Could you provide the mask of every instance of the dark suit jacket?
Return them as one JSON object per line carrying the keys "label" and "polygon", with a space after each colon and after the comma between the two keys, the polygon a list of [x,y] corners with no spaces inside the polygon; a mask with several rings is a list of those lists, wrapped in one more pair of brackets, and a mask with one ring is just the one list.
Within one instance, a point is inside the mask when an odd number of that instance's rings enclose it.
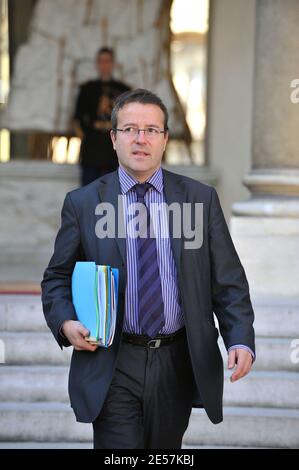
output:
{"label": "dark suit jacket", "polygon": [[[248,345],[255,352],[253,323],[254,315],[250,300],[248,284],[244,271],[234,247],[225,221],[215,189],[192,179],[163,170],[164,188],[167,203],[203,202],[203,245],[198,249],[184,249],[184,238],[170,238],[178,273],[180,294],[185,321],[188,344],[197,388],[193,403],[194,407],[204,407],[211,421],[217,423],[222,421],[223,372],[223,362],[217,343],[218,331],[214,324],[213,311],[217,316],[220,329],[226,348],[236,344]],[[92,422],[99,414],[112,379],[122,333],[126,279],[126,242],[124,238],[96,238],[95,225],[99,217],[95,215],[95,208],[99,202],[110,202],[116,207],[120,190],[118,172],[116,171],[100,178],[88,185],[70,192],[66,196],[62,211],[62,223],[56,239],[54,253],[44,274],[42,285],[42,299],[45,318],[61,348],[71,344],[58,333],[64,320],[77,319],[72,302],[71,287],[71,276],[76,260],[89,260],[119,268],[120,276],[119,304],[116,330],[113,344],[107,349],[99,347],[95,352],[73,351],[69,379],[69,391],[71,403],[78,421],[83,422]]]}

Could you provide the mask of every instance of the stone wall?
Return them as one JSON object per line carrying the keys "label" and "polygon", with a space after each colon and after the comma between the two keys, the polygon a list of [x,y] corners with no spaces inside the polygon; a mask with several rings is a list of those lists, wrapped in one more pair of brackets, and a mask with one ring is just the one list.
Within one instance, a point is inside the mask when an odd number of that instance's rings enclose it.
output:
{"label": "stone wall", "polygon": [[172,0],[114,0],[110,2],[103,0],[39,0],[36,5],[29,30],[28,41],[19,48],[16,57],[8,105],[1,119],[2,126],[17,131],[41,131],[62,134],[70,130],[71,119],[79,84],[95,76],[94,58],[97,50],[104,45],[115,48],[117,65],[115,77],[123,80],[133,87],[142,87],[151,89],[163,98],[170,112],[170,127],[174,135],[183,136],[186,131],[184,116],[171,79],[169,63],[170,20],[169,16]]}

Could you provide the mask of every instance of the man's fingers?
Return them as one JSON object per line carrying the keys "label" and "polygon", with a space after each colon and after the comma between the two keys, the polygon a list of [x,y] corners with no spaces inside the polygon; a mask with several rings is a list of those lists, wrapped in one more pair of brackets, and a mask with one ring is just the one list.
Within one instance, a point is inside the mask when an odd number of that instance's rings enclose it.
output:
{"label": "man's fingers", "polygon": [[74,342],[75,349],[80,350],[94,351],[97,349],[98,345],[90,344],[86,339],[87,336],[89,336],[89,332],[86,328],[82,326],[83,327],[79,329]]}
{"label": "man's fingers", "polygon": [[79,340],[78,340],[74,346],[76,350],[84,350],[94,352],[98,347],[98,345],[93,345],[88,343],[86,340],[81,339]]}
{"label": "man's fingers", "polygon": [[247,374],[248,372],[249,371],[240,366],[237,366],[236,370],[234,372],[231,376],[230,380],[233,382],[241,378]]}
{"label": "man's fingers", "polygon": [[81,336],[85,337],[89,336],[90,333],[89,330],[82,325],[80,325],[78,329],[79,329],[79,332],[83,335]]}
{"label": "man's fingers", "polygon": [[81,323],[77,321],[70,321],[66,324],[65,329],[68,329],[68,338],[72,345],[74,346],[75,350],[80,351],[84,350],[93,352],[97,349],[98,345],[92,345],[85,339],[90,335],[90,331]]}
{"label": "man's fingers", "polygon": [[247,375],[250,370],[252,363],[252,358],[251,354],[247,351],[243,350],[234,350],[236,351],[237,361],[237,365],[236,369],[232,375],[230,379],[232,383],[233,382]]}
{"label": "man's fingers", "polygon": [[235,366],[236,360],[236,350],[232,350],[229,352],[228,359],[228,368],[231,369]]}

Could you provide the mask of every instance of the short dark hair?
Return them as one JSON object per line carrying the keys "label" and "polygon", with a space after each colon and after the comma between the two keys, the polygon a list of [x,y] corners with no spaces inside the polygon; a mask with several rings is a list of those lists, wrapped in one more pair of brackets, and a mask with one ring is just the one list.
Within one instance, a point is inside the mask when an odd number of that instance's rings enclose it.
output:
{"label": "short dark hair", "polygon": [[106,46],[105,46],[98,49],[97,54],[97,56],[104,54],[109,54],[113,60],[115,55],[115,54],[113,49]]}
{"label": "short dark hair", "polygon": [[162,101],[157,95],[150,91],[142,88],[138,88],[138,89],[127,91],[118,96],[116,100],[112,111],[111,118],[112,130],[116,129],[117,127],[118,112],[127,104],[135,102],[145,104],[153,104],[158,106],[162,111],[164,115],[164,130],[168,132],[168,117],[169,119],[168,111],[165,105]]}

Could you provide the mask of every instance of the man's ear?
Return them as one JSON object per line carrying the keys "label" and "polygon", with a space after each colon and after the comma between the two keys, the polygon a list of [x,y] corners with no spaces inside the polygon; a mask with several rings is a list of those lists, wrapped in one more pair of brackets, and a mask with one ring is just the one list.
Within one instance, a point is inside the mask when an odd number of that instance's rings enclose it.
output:
{"label": "man's ear", "polygon": [[165,151],[167,144],[169,136],[168,130],[164,135],[164,151]]}
{"label": "man's ear", "polygon": [[116,150],[115,146],[116,136],[116,132],[114,130],[110,130],[110,135],[112,142],[114,151],[115,150]]}

